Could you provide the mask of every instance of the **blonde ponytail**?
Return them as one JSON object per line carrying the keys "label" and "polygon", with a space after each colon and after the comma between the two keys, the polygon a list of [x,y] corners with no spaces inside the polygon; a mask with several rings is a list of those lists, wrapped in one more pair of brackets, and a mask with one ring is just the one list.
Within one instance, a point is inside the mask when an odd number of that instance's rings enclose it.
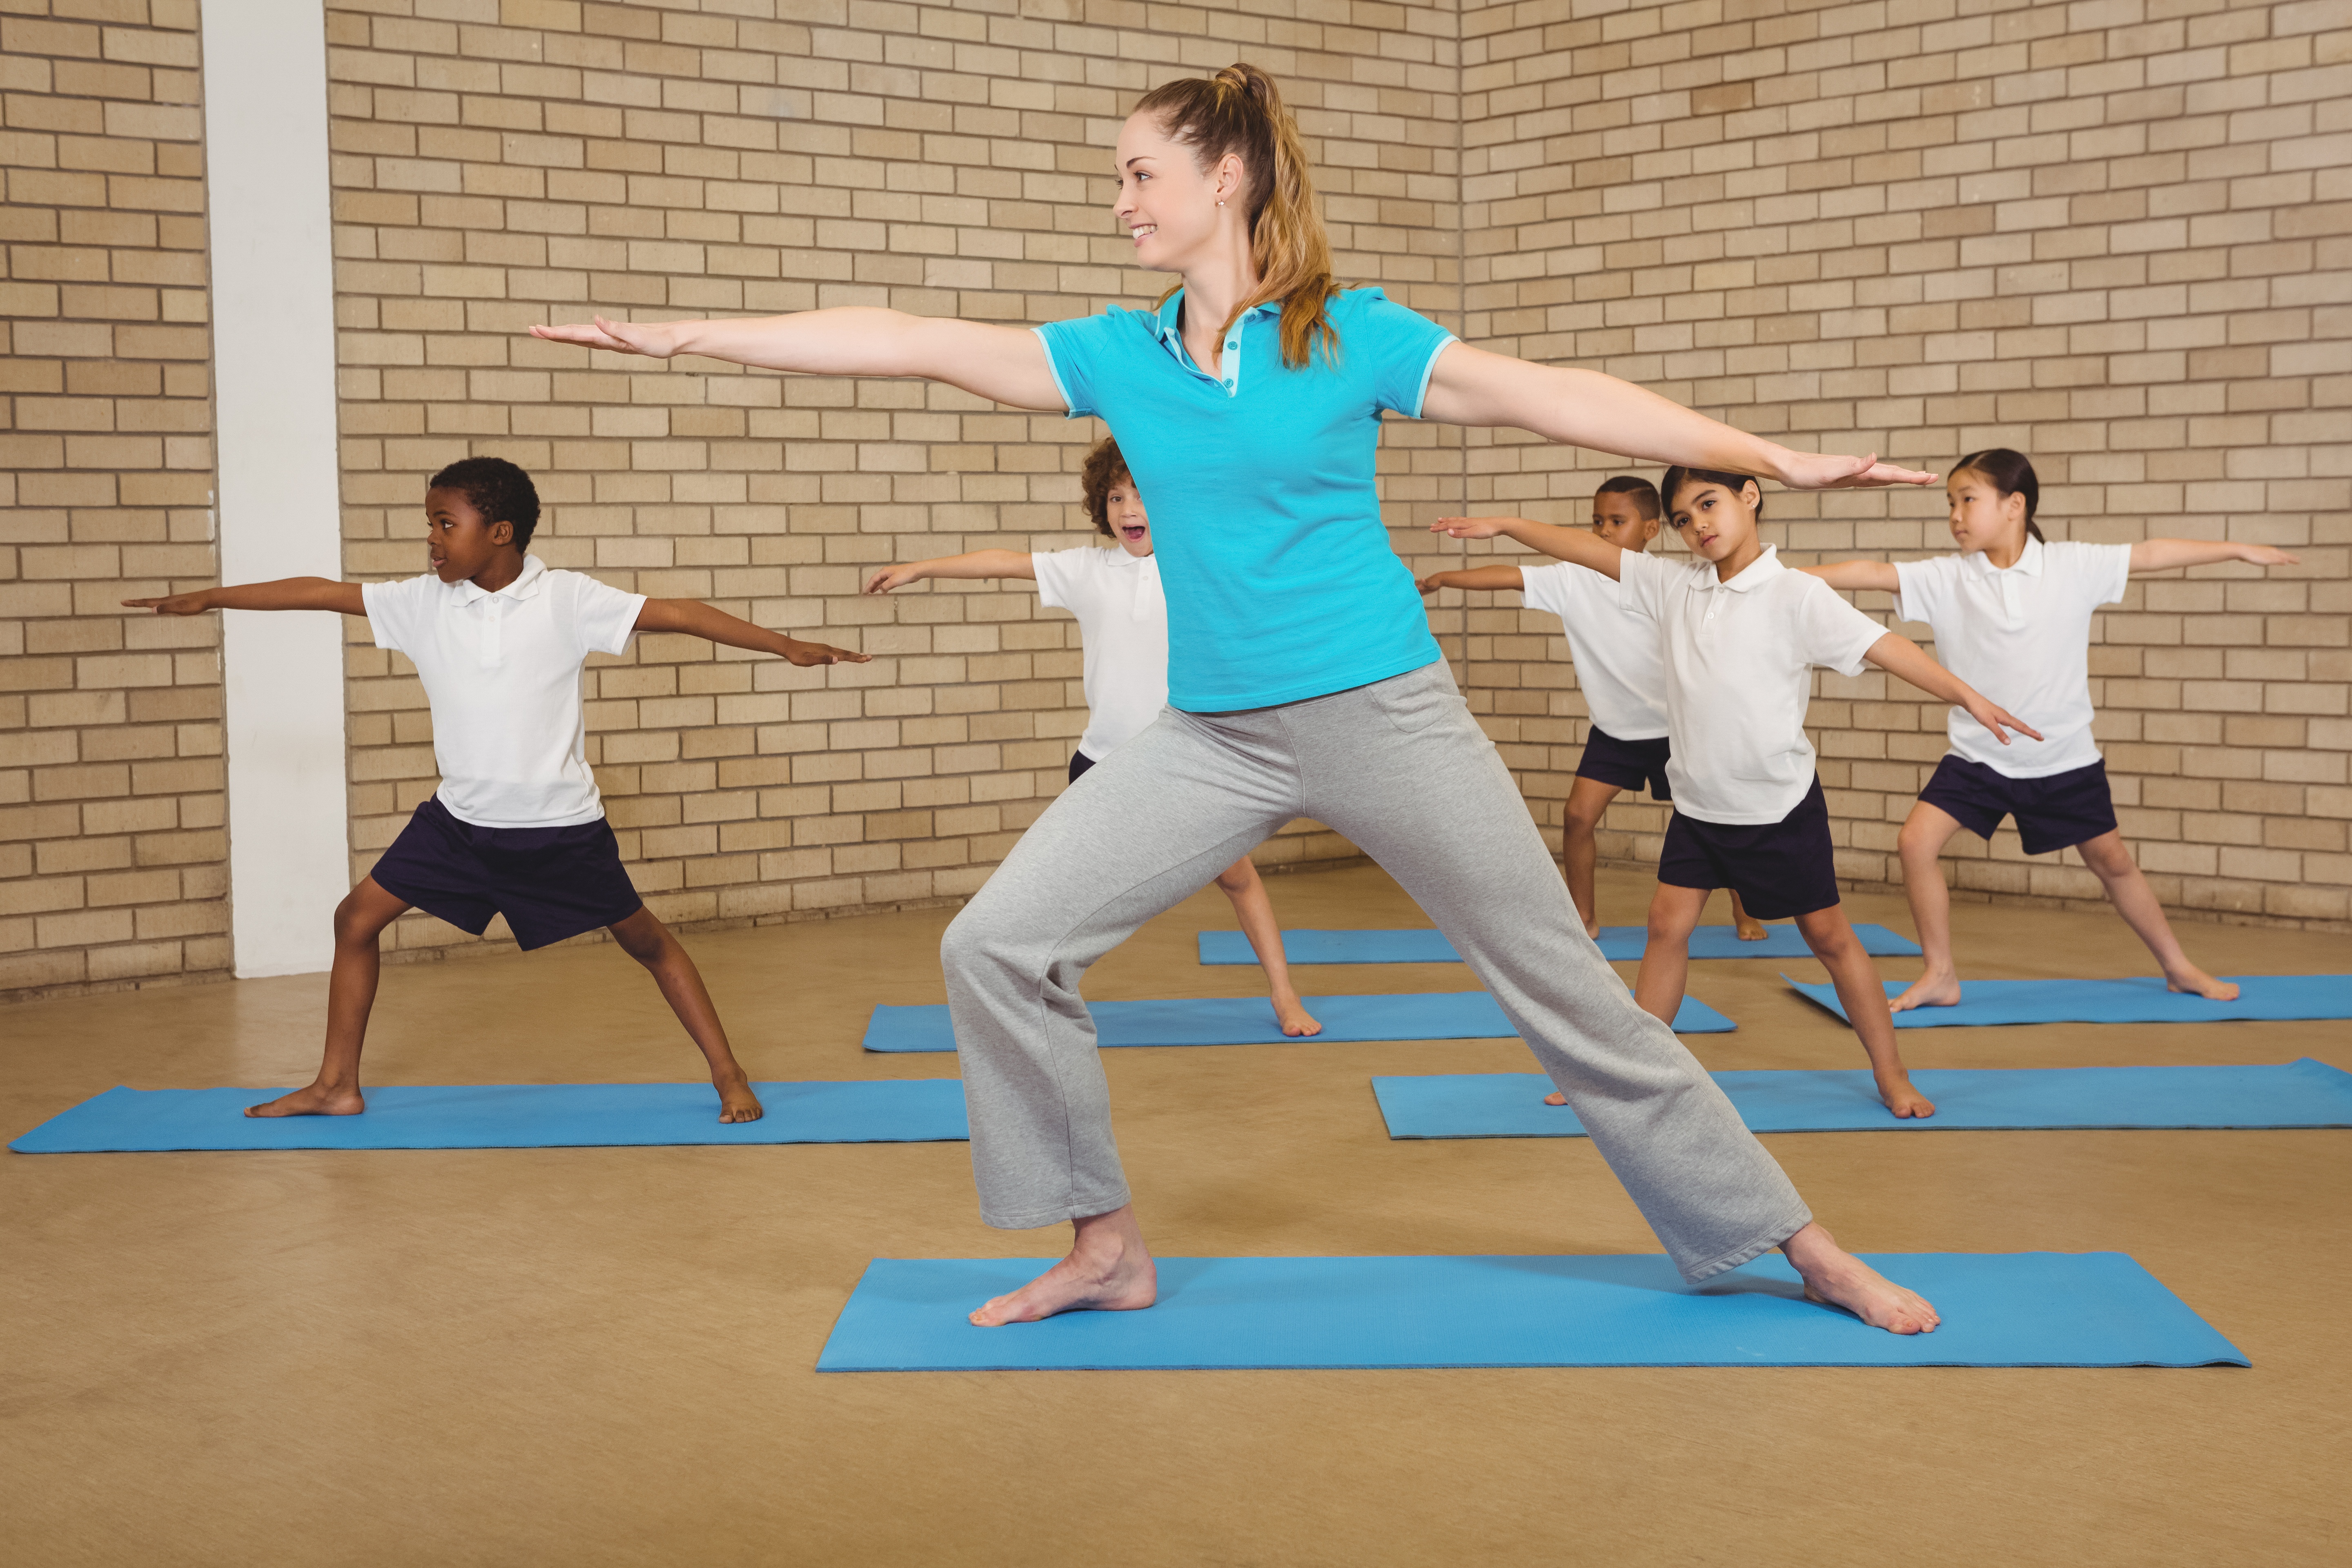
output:
{"label": "blonde ponytail", "polygon": [[1304,143],[1272,78],[1255,66],[1235,62],[1213,77],[1168,82],[1143,96],[1137,111],[1152,113],[1171,139],[1191,147],[1204,172],[1230,153],[1243,161],[1247,191],[1251,255],[1261,283],[1218,329],[1221,337],[1244,310],[1274,300],[1281,302],[1281,359],[1286,367],[1304,368],[1316,350],[1335,353],[1338,340],[1328,320],[1328,302],[1337,291],[1328,236],[1317,207]]}

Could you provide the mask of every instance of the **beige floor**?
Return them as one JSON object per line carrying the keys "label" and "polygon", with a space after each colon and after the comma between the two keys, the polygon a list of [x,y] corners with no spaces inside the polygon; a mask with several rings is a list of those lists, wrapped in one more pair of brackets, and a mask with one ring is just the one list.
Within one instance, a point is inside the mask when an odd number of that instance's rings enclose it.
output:
{"label": "beige floor", "polygon": [[[1587,1370],[814,1376],[811,1363],[869,1257],[1048,1254],[1053,1236],[992,1234],[977,1224],[962,1145],[0,1157],[0,1555],[14,1564],[436,1564],[2342,1563],[2352,1548],[2344,1497],[2352,1346],[2345,1332],[2352,1131],[1781,1135],[1768,1141],[1844,1242],[1861,1250],[2126,1249],[2251,1353],[2252,1371]],[[1515,1041],[1113,1051],[1108,1058],[1131,1175],[1157,1248],[1167,1254],[1654,1251],[1636,1215],[1583,1141],[1390,1143],[1365,1086],[1374,1072],[1527,1069]],[[604,947],[388,970],[370,1063],[379,1083],[686,1079],[698,1062],[633,964]],[[323,984],[310,977],[46,1003],[1,1012],[0,1131],[11,1135],[104,1088],[296,1083],[313,1067]],[[692,942],[755,1077],[943,1077],[947,1058],[866,1058],[856,1044],[871,1004],[941,999],[933,948],[943,911],[698,936]],[[1939,1030],[1904,1038],[1914,1066],[2352,1061],[2342,1024]],[[1780,987],[1776,962],[1699,964],[1694,989],[1742,1026],[1692,1044],[1716,1068],[1859,1065],[1852,1037]],[[2145,955],[2111,918],[1976,905],[1958,918],[1987,975],[2141,973]],[[1256,972],[1194,964],[1191,931],[1230,920],[1213,891],[1160,920],[1095,972],[1095,996],[1246,994]],[[1422,923],[1377,871],[1276,879],[1276,900],[1292,924]],[[2186,934],[2217,972],[2343,969],[2343,938],[2195,925]],[[1458,966],[1308,971],[1308,990],[1459,989]],[[1645,885],[1610,876],[1611,918],[1638,920]],[[1861,898],[1853,913],[1905,925],[1898,900]]]}

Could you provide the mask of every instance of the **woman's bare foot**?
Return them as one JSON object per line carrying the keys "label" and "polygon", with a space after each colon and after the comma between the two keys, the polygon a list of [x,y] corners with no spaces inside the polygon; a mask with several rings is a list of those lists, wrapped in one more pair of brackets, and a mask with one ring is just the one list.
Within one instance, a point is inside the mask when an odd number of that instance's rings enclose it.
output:
{"label": "woman's bare foot", "polygon": [[730,1081],[714,1081],[723,1105],[718,1120],[722,1123],[742,1123],[761,1120],[764,1114],[763,1107],[752,1090],[747,1079],[740,1077]]}
{"label": "woman's bare foot", "polygon": [[1294,994],[1287,996],[1277,994],[1271,998],[1283,1034],[1292,1037],[1310,1037],[1319,1035],[1323,1026],[1306,1010],[1300,998]]}
{"label": "woman's bare foot", "polygon": [[2218,1001],[2236,1000],[2242,988],[2235,983],[2217,979],[2192,965],[2167,974],[2168,988],[2170,992],[2193,994]]}
{"label": "woman's bare foot", "polygon": [[1961,987],[1956,973],[1931,971],[1923,975],[1889,1003],[1890,1012],[1898,1013],[1922,1007],[1957,1005],[1961,999]]}
{"label": "woman's bare foot", "polygon": [[1078,1220],[1070,1254],[1045,1272],[1016,1291],[992,1300],[968,1316],[975,1326],[989,1327],[1036,1321],[1069,1310],[1126,1310],[1150,1308],[1156,1300],[1156,1268],[1146,1248],[1131,1205],[1112,1212]]}
{"label": "woman's bare foot", "polygon": [[341,1116],[361,1114],[364,1110],[364,1099],[357,1084],[332,1086],[314,1082],[311,1086],[292,1092],[268,1102],[247,1108],[244,1114],[256,1119],[313,1115]]}
{"label": "woman's bare foot", "polygon": [[1848,1310],[1868,1325],[1899,1334],[1931,1332],[1941,1323],[1939,1316],[1924,1298],[1885,1279],[1859,1259],[1839,1248],[1832,1236],[1817,1222],[1810,1223],[1782,1244],[1782,1251],[1804,1279],[1806,1300]]}
{"label": "woman's bare foot", "polygon": [[1882,1100],[1897,1119],[1933,1117],[1937,1107],[1910,1083],[1906,1072],[1899,1068],[1875,1073],[1874,1078]]}

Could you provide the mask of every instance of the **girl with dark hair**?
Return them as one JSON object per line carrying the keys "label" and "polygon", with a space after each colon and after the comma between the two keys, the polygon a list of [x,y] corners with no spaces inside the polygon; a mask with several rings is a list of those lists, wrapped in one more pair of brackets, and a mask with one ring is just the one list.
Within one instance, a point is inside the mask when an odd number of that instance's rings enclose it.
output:
{"label": "girl with dark hair", "polygon": [[[863,592],[882,595],[924,579],[1028,579],[1037,582],[1042,604],[1072,611],[1080,625],[1088,723],[1069,760],[1067,781],[1072,785],[1116,748],[1147,729],[1168,703],[1168,616],[1146,509],[1115,440],[1105,438],[1090,450],[1080,474],[1083,502],[1096,530],[1118,546],[1038,552],[986,550],[885,567],[872,574]],[[1268,979],[1271,1004],[1285,1035],[1310,1037],[1322,1032],[1290,980],[1278,921],[1251,855],[1244,853],[1214,877]]]}
{"label": "girl with dark hair", "polygon": [[1300,137],[1270,77],[1242,64],[1146,93],[1118,135],[1116,217],[1132,237],[1136,264],[1179,279],[1160,306],[1021,329],[850,307],[769,319],[534,328],[550,340],[665,358],[685,352],[795,373],[928,377],[1015,406],[1104,417],[1152,503],[1170,616],[1170,710],[1046,810],[950,927],[942,947],[984,1220],[1003,1228],[1075,1223],[1070,1254],[1034,1280],[971,1315],[989,1326],[1073,1310],[1150,1307],[1157,1281],[1111,1135],[1108,1090],[1079,983],[1100,955],[1295,816],[1325,821],[1383,865],[1451,939],[1540,1058],[1687,1279],[1705,1279],[1780,1246],[1815,1295],[1897,1333],[1934,1328],[1933,1308],[1838,1247],[1716,1085],[1664,1025],[1634,1006],[1577,917],[1507,768],[1453,686],[1410,574],[1387,542],[1373,472],[1383,416],[1527,429],[1543,438],[1637,458],[1748,468],[1804,489],[1930,482],[1933,476],[1863,459],[1797,454],[1596,372],[1538,365],[1474,349],[1374,289],[1337,285]]}
{"label": "girl with dark hair", "polygon": [[1670,744],[1664,763],[1675,805],[1663,848],[1635,992],[1638,1005],[1664,1022],[1675,1016],[1686,987],[1689,939],[1714,889],[1732,889],[1759,919],[1790,918],[1829,974],[1870,1062],[1881,1099],[1898,1119],[1932,1116],[1935,1106],[1911,1084],[1901,1058],[1882,980],[1843,911],[1828,812],[1804,723],[1813,667],[1853,676],[1873,664],[1972,712],[2006,744],[2006,728],[2032,733],[1903,637],[1887,631],[1815,581],[1786,568],[1756,533],[1764,501],[1755,479],[1741,473],[1674,466],[1659,486],[1666,516],[1696,559],[1675,564],[1580,531],[1515,519],[1442,519],[1433,529],[1461,538],[1507,537],[1615,581],[1622,608],[1646,621],[1658,645]]}
{"label": "girl with dark hair", "polygon": [[1979,721],[1955,707],[1947,724],[1949,746],[1897,837],[1906,889],[1925,956],[1925,972],[1893,1004],[1894,1011],[1957,1005],[1962,993],[1951,946],[1948,895],[1938,859],[1947,842],[1963,827],[1988,840],[2005,816],[2014,816],[2024,852],[2031,857],[2076,847],[2123,917],[2158,961],[2171,990],[2229,1001],[2240,989],[2190,963],[2121,836],[2102,756],[2094,738],[2087,652],[2091,620],[2100,606],[2120,601],[2132,574],[2231,561],[2262,566],[2296,563],[2296,557],[2264,544],[2159,539],[2129,545],[2045,542],[2035,519],[2040,486],[2030,460],[2014,450],[1995,447],[1963,457],[1947,479],[1950,529],[1960,553],[1897,563],[1855,561],[1804,568],[1839,589],[1895,593],[1898,618],[1932,626],[1937,654],[1951,669],[2043,728],[2043,743],[2022,751],[1997,747]]}

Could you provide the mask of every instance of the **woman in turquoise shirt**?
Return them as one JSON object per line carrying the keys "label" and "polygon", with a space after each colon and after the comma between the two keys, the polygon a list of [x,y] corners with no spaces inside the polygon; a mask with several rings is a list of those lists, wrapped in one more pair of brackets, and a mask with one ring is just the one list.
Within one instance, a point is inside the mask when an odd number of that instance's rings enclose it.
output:
{"label": "woman in turquoise shirt", "polygon": [[1383,414],[1528,430],[1547,439],[1637,458],[1771,476],[1793,489],[1928,482],[1933,476],[1862,459],[1794,453],[1597,372],[1541,366],[1472,348],[1375,290],[1337,285],[1302,144],[1271,78],[1239,65],[1147,93],[1118,136],[1117,211],[1140,266],[1181,279],[1160,306],[1022,329],[855,307],[761,319],[534,328],[541,338],[666,359],[684,353],[807,374],[929,377],[1013,406],[1103,417],[1150,495],[1170,614],[1170,709],[1045,811],[950,927],[941,949],[961,1063],[983,1219],[1008,1229],[1073,1222],[1071,1253],[1035,1280],[971,1314],[983,1326],[1153,1303],[1157,1284],[1111,1135],[1108,1095],[1079,984],[1091,963],[1295,816],[1325,821],[1381,862],[1452,940],[1534,1050],[1686,1278],[1697,1281],[1781,1247],[1814,1295],[1896,1333],[1933,1330],[1930,1305],[1840,1249],[1668,1026],[1641,1012],[1586,934],[1507,771],[1454,688],[1410,573],[1387,544],[1373,480]]}

